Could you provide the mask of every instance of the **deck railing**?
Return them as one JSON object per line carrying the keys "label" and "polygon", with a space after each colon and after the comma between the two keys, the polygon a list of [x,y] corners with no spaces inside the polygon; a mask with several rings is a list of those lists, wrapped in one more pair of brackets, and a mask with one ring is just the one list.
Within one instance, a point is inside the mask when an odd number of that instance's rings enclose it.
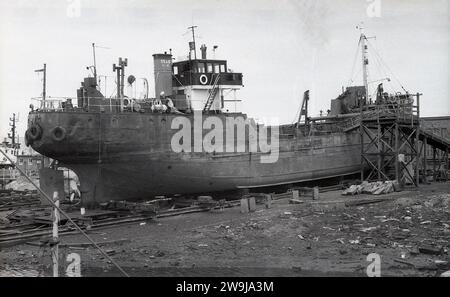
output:
{"label": "deck railing", "polygon": [[385,120],[392,119],[404,121],[413,123],[413,122],[418,120],[419,112],[419,106],[414,104],[413,100],[401,100],[397,101],[384,104],[370,105],[363,106],[361,110],[362,120]]}
{"label": "deck railing", "polygon": [[[31,99],[33,103],[33,111],[50,112],[78,112],[82,111],[91,112],[101,112],[116,113],[129,112],[153,112],[157,113],[162,111],[157,109],[152,109],[152,105],[164,103],[162,99],[149,98],[145,99],[125,98],[87,97],[83,99],[84,106],[79,106],[78,98],[70,97],[47,97],[45,100],[41,97],[33,97]],[[206,102],[203,100],[196,100],[189,99],[191,108],[195,105],[204,106]],[[186,99],[178,99],[171,99],[175,106],[178,106],[177,101],[184,100],[183,104],[186,104]],[[242,101],[237,99],[235,100],[223,100],[226,102],[238,102]],[[197,102],[201,104],[194,104]]]}
{"label": "deck railing", "polygon": [[407,98],[399,99],[397,98],[384,104],[377,104],[365,105],[360,108],[360,113],[339,124],[342,130],[346,131],[354,129],[360,125],[361,121],[372,121],[395,120],[412,124],[417,123],[419,116],[419,105],[414,105],[414,100],[411,98]]}
{"label": "deck railing", "polygon": [[[35,97],[30,99],[37,104],[33,107],[40,111],[77,111],[81,110],[90,111],[109,111],[113,112],[118,106],[120,109],[120,99],[99,97],[89,97],[82,99],[88,102],[83,106],[78,106],[78,98],[70,97],[49,97],[44,100],[42,97]],[[131,99],[125,98],[129,101]]]}

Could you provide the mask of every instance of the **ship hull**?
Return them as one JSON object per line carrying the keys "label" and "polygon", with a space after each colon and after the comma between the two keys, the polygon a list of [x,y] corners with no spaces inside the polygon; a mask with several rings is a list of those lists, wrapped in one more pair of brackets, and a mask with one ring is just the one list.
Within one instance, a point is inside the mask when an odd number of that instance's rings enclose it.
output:
{"label": "ship hull", "polygon": [[[83,204],[93,204],[113,200],[129,200],[152,199],[157,195],[190,194],[240,189],[292,183],[344,175],[359,172],[361,167],[359,134],[338,132],[304,136],[300,130],[291,131],[289,135],[280,134],[279,143],[279,153],[275,162],[271,163],[261,162],[261,157],[266,154],[259,152],[251,152],[248,146],[244,152],[174,152],[171,141],[178,129],[172,129],[172,122],[177,115],[167,114],[111,113],[31,112],[29,118],[29,127],[38,125],[42,131],[42,135],[30,144],[35,150],[51,158],[58,160],[61,164],[74,170],[80,180]],[[57,126],[64,129],[64,135],[55,140],[54,130]],[[227,117],[240,115],[218,115],[225,122]],[[198,132],[192,123],[192,134]],[[209,132],[201,130],[202,137]],[[193,123],[193,116],[186,116]]]}

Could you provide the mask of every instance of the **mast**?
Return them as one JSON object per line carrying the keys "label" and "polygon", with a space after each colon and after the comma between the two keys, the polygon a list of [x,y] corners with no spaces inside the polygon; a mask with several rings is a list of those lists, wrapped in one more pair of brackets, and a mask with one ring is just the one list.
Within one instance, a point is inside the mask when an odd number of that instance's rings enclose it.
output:
{"label": "mast", "polygon": [[10,122],[9,124],[11,128],[11,134],[8,133],[8,138],[12,139],[11,140],[12,146],[15,150],[16,146],[16,123],[19,121],[16,119],[16,115],[17,114],[13,113],[13,117],[11,119],[10,117]]}
{"label": "mast", "polygon": [[117,73],[117,79],[116,83],[117,87],[117,99],[120,99],[120,105],[121,111],[123,111],[124,87],[125,67],[129,66],[128,65],[128,58],[122,59],[120,56],[118,66],[115,64],[113,64],[113,71]]}
{"label": "mast", "polygon": [[43,72],[43,89],[42,98],[41,107],[45,107],[46,93],[46,65],[44,62],[44,67],[41,69],[35,70],[35,72]]}
{"label": "mast", "polygon": [[117,72],[117,82],[116,80],[117,88],[117,98],[122,99],[123,99],[124,95],[124,81],[125,71],[125,67],[128,66],[128,58],[122,59],[120,56],[118,66],[115,64],[113,64],[113,72]]}
{"label": "mast", "polygon": [[92,43],[93,52],[94,66],[94,74],[95,82],[97,85],[97,77],[96,62],[96,56],[95,47],[95,43]]}
{"label": "mast", "polygon": [[124,85],[125,71],[125,67],[128,66],[128,60],[126,57],[125,60],[120,62],[121,66],[122,64],[121,79],[121,97],[124,98]]}
{"label": "mast", "polygon": [[364,33],[364,29],[362,25],[360,25],[359,28],[361,32],[360,39],[361,48],[362,52],[362,62],[363,82],[366,93],[365,100],[365,104],[369,103],[368,102],[369,97],[368,76],[368,55],[367,38]]}
{"label": "mast", "polygon": [[195,28],[197,28],[197,26],[192,26],[187,28],[192,30],[193,45],[194,49],[193,47],[194,53],[194,57],[195,61],[197,59],[196,56],[196,50],[195,35]]}
{"label": "mast", "polygon": [[44,64],[43,73],[43,101],[47,100],[46,99],[46,64]]}

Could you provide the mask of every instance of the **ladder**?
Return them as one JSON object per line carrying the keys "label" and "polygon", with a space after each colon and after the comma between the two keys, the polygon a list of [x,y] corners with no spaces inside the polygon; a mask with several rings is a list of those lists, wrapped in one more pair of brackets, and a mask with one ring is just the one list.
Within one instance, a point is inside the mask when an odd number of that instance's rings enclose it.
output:
{"label": "ladder", "polygon": [[216,77],[212,86],[212,89],[209,90],[209,95],[203,111],[208,111],[210,110],[215,98],[219,88],[218,84],[220,77],[220,72]]}

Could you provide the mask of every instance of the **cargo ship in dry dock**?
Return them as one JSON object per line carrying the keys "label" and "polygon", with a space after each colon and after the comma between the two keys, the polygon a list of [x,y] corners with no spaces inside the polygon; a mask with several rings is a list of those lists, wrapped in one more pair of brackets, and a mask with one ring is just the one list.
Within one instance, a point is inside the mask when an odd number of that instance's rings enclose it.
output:
{"label": "cargo ship in dry dock", "polygon": [[[48,98],[43,94],[38,105],[30,111],[25,139],[28,145],[38,152],[57,161],[61,165],[72,169],[79,176],[82,201],[85,205],[113,200],[151,199],[156,195],[166,195],[209,192],[280,185],[346,175],[361,172],[361,137],[357,129],[352,128],[360,114],[360,107],[372,105],[372,100],[368,97],[366,36],[362,33],[360,41],[363,60],[363,86],[352,86],[345,89],[342,94],[332,101],[330,109],[326,116],[312,117],[308,115],[309,90],[305,92],[297,123],[268,127],[257,123],[240,112],[229,112],[227,105],[233,105],[238,99],[229,97],[243,86],[243,74],[230,71],[226,60],[208,59],[205,45],[201,47],[201,57],[197,58],[195,40],[189,44],[190,54],[186,59],[173,62],[172,53],[154,54],[155,98],[149,98],[148,91],[140,98],[133,98],[125,95],[125,69],[129,60],[121,59],[112,68],[116,72],[117,94],[111,98],[105,97],[100,90],[95,65],[93,69],[93,76],[85,78],[77,92],[77,98]],[[377,102],[381,100],[412,100],[408,94],[391,96],[381,91],[381,83],[378,88]],[[231,129],[211,133],[218,126],[227,127],[227,123],[234,123]],[[191,134],[180,139],[179,134],[183,127]],[[128,76],[127,83],[131,86],[136,80],[134,76]],[[244,133],[240,134],[239,124],[245,123]],[[217,146],[218,138],[222,137],[223,149]],[[202,144],[211,137],[209,147]],[[208,123],[210,117],[214,117],[215,124]],[[265,136],[265,151],[261,141]]]}

